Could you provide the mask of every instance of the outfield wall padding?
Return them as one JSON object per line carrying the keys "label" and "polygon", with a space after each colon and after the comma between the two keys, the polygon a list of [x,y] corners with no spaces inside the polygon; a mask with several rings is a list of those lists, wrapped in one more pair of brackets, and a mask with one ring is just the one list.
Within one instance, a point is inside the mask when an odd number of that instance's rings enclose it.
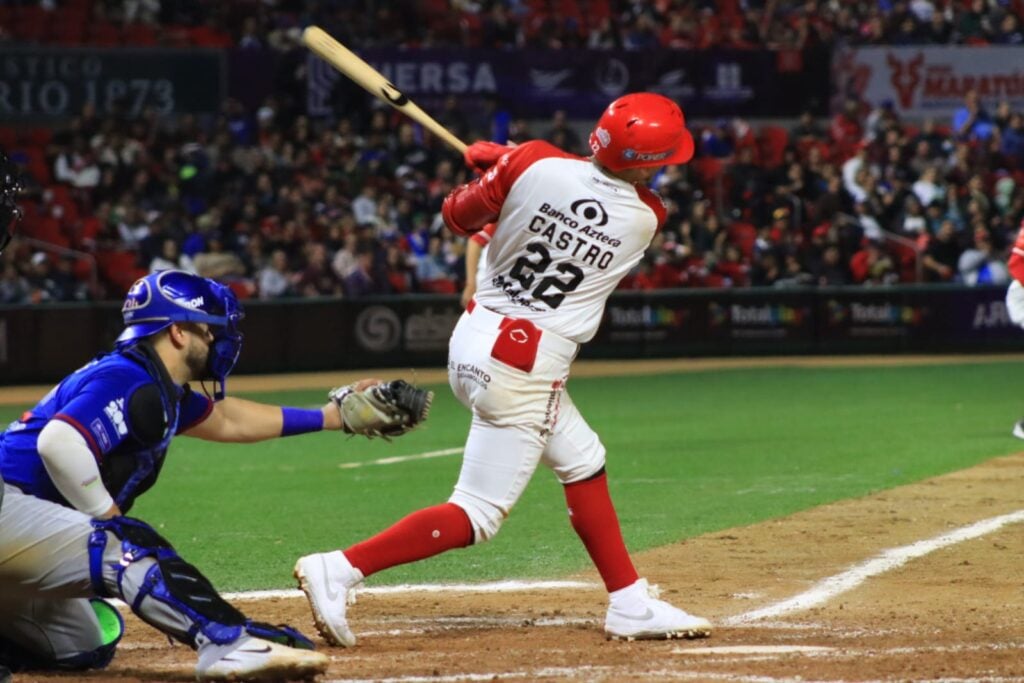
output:
{"label": "outfield wall padding", "polygon": [[[1003,300],[1003,287],[918,286],[914,287],[791,289],[685,290],[614,294],[595,339],[580,352],[583,358],[950,352],[970,353],[1024,350],[1024,333],[1009,322]],[[266,373],[397,366],[420,367],[445,365],[448,337],[462,311],[456,296],[436,295],[356,299],[304,299],[245,302],[244,345],[237,373]],[[119,306],[113,303],[0,307],[0,385],[55,381],[109,347],[121,329]]]}

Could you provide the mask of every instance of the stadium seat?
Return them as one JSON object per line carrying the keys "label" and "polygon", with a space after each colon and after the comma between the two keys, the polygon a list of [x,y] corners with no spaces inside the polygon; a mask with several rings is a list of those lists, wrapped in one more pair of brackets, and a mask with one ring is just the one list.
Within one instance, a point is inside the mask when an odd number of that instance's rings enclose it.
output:
{"label": "stadium seat", "polygon": [[0,127],[0,145],[5,151],[9,152],[19,146],[20,135],[17,129],[5,125]]}
{"label": "stadium seat", "polygon": [[72,271],[76,279],[86,282],[90,281],[93,273],[93,262],[86,258],[75,258],[72,268]]}
{"label": "stadium seat", "polygon": [[724,165],[722,161],[718,158],[710,156],[694,158],[690,165],[694,170],[697,175],[697,182],[706,195],[710,196],[714,193],[714,189],[723,173]]}
{"label": "stadium seat", "polygon": [[426,293],[445,294],[455,294],[457,291],[456,285],[452,280],[444,278],[439,279],[420,281],[420,290]]}
{"label": "stadium seat", "polygon": [[744,257],[748,258],[752,256],[753,250],[757,235],[757,230],[754,225],[746,222],[736,221],[731,224],[727,230],[728,239],[739,248]]}
{"label": "stadium seat", "polygon": [[53,136],[53,129],[49,127],[36,127],[29,130],[27,138],[30,145],[40,147],[45,147],[51,143]]}
{"label": "stadium seat", "polygon": [[146,270],[138,267],[135,253],[126,251],[97,251],[96,256],[100,277],[114,286],[117,291],[118,296],[123,295],[137,279],[147,274]]}
{"label": "stadium seat", "polygon": [[54,26],[52,35],[52,39],[61,45],[74,46],[84,44],[86,35],[86,24],[79,21],[63,20]]}
{"label": "stadium seat", "polygon": [[250,299],[255,295],[256,287],[252,280],[244,279],[238,279],[226,283],[229,289],[237,295],[238,299]]}
{"label": "stadium seat", "polygon": [[47,160],[43,149],[36,147],[25,147],[23,151],[27,161],[26,166],[28,172],[35,181],[42,185],[49,185],[52,181],[52,175],[50,165]]}
{"label": "stadium seat", "polygon": [[146,24],[129,24],[124,27],[123,37],[126,45],[139,46],[154,46],[159,44],[159,40],[156,31],[151,27]]}
{"label": "stadium seat", "polygon": [[90,27],[88,39],[91,44],[98,46],[120,46],[122,42],[121,29],[113,23],[106,21],[95,21]]}
{"label": "stadium seat", "polygon": [[63,211],[62,221],[66,225],[77,223],[80,217],[78,206],[68,187],[60,184],[55,184],[47,188],[52,194],[52,204],[60,206]]}
{"label": "stadium seat", "polygon": [[70,241],[63,232],[60,221],[52,216],[41,215],[31,220],[26,219],[24,229],[26,235],[45,242],[63,247],[70,247]]}
{"label": "stadium seat", "polygon": [[781,126],[765,125],[760,129],[760,137],[761,165],[767,168],[774,168],[782,163],[784,156],[785,150],[789,142],[789,132]]}

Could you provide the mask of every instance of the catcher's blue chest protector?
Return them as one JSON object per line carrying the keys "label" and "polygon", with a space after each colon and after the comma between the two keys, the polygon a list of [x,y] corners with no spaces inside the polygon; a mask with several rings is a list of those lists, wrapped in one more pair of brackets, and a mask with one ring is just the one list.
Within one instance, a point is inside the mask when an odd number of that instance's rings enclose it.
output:
{"label": "catcher's blue chest protector", "polygon": [[48,475],[36,446],[40,431],[53,418],[73,426],[85,439],[97,460],[104,485],[123,512],[127,512],[136,497],[152,486],[158,475],[172,436],[204,420],[214,406],[211,400],[173,382],[153,350],[144,342],[113,353],[102,355],[66,378],[52,390],[31,410],[26,412],[0,435],[0,471],[7,483],[17,486],[28,494],[68,506]]}

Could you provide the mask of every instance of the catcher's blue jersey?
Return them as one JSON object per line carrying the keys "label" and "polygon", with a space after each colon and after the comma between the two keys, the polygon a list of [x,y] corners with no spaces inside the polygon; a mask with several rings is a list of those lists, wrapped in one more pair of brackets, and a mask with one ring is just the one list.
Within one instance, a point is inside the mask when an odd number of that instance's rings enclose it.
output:
{"label": "catcher's blue jersey", "polygon": [[130,507],[135,497],[151,486],[159,472],[169,442],[176,432],[185,431],[207,417],[214,405],[211,400],[173,382],[153,350],[141,346],[100,356],[67,377],[51,390],[34,408],[26,412],[0,435],[0,471],[6,482],[17,486],[26,493],[67,506],[67,502],[53,484],[37,450],[38,434],[51,419],[60,420],[72,426],[84,437],[97,461],[104,485],[124,513]]}

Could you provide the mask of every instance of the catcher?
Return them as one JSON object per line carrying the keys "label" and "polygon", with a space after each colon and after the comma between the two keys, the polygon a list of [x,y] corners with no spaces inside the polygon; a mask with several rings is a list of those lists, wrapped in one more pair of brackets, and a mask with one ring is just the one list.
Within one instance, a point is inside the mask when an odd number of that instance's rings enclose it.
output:
{"label": "catcher", "polygon": [[[122,598],[141,619],[198,651],[197,676],[200,680],[310,677],[325,670],[329,660],[295,629],[255,623],[221,598],[209,581],[146,522],[125,516],[137,498],[156,482],[173,437],[178,433],[218,442],[251,442],[329,429],[385,437],[402,434],[426,418],[432,395],[398,380],[386,383],[370,378],[331,392],[329,402],[319,409],[272,406],[225,395],[225,383],[242,350],[241,307],[231,290],[211,280],[169,269],[139,279],[128,293],[122,309],[125,326],[112,352],[102,354],[66,378],[0,435],[0,465],[4,498],[0,516],[0,667],[77,670],[105,667],[112,659],[125,626],[118,613],[104,598]],[[194,390],[189,383],[214,382],[213,397]]]}

